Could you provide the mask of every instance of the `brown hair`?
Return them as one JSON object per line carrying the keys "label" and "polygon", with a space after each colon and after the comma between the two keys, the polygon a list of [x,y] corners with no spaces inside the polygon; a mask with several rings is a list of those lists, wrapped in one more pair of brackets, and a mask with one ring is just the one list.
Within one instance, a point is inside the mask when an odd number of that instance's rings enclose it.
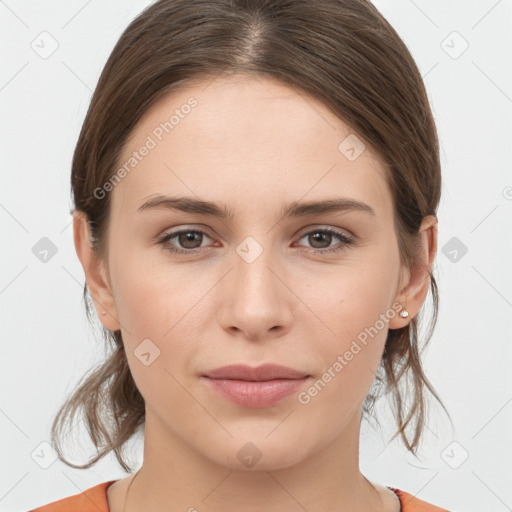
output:
{"label": "brown hair", "polygon": [[[441,193],[441,177],[437,133],[422,78],[404,42],[373,5],[365,0],[158,0],[136,17],[120,37],[102,72],[81,130],[73,156],[71,182],[76,209],[86,213],[90,225],[94,249],[101,258],[107,257],[106,236],[109,219],[110,195],[99,198],[95,192],[115,173],[120,153],[139,119],[164,93],[187,86],[192,80],[239,73],[268,76],[320,100],[353,129],[357,136],[381,155],[389,168],[389,185],[393,194],[395,226],[402,264],[409,266],[418,258],[418,233],[423,216],[436,215]],[[129,370],[120,330],[112,332],[102,328],[110,353],[104,362],[89,371],[57,413],[51,429],[52,442],[61,460],[73,468],[88,468],[113,450],[123,470],[132,470],[123,460],[123,449],[130,438],[145,424],[145,404]],[[394,412],[398,428],[392,439],[400,434],[408,450],[416,454],[426,417],[425,386],[447,411],[422,369],[418,340],[419,314],[405,327],[389,331],[384,353],[374,384],[363,405],[363,413],[370,414],[383,385],[393,398]],[[68,418],[73,420],[79,408],[83,410],[89,434],[98,452],[87,464],[77,465],[65,460],[60,449],[61,432]],[[438,296],[436,281],[430,272],[430,287],[434,308],[424,346],[431,338],[437,318]],[[405,379],[413,383],[408,408],[398,383]],[[83,292],[87,315],[91,321],[91,305],[86,283]],[[414,428],[411,443],[404,431],[409,424]]]}

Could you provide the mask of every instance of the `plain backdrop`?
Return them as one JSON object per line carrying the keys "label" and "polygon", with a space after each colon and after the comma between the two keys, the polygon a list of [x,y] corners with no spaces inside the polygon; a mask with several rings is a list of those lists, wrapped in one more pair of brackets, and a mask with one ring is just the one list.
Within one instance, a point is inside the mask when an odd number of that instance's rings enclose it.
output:
{"label": "plain backdrop", "polygon": [[[456,512],[512,511],[512,387],[510,369],[512,361],[512,150],[512,0],[375,0],[375,4],[408,45],[425,81],[440,139],[443,176],[442,202],[439,211],[439,249],[435,270],[440,292],[440,314],[436,331],[424,356],[426,372],[453,417],[454,429],[434,401],[420,460],[408,454],[400,442],[387,443],[395,428],[386,404],[379,402],[380,431],[362,424],[360,468],[369,479],[399,488]],[[1,158],[0,217],[3,252],[0,268],[0,302],[2,341],[0,363],[0,511],[19,512],[77,493],[101,482],[126,476],[110,456],[88,470],[75,470],[53,459],[47,444],[53,415],[84,372],[103,356],[103,342],[86,321],[82,300],[84,275],[73,246],[69,181],[71,157],[90,98],[107,57],[124,28],[149,2],[141,0],[51,0],[47,2],[0,0],[0,82]],[[80,432],[84,450],[74,459],[78,464],[93,454],[84,431]],[[131,446],[135,468],[141,463],[142,441],[138,438]],[[39,243],[52,248],[45,263],[38,256]]]}

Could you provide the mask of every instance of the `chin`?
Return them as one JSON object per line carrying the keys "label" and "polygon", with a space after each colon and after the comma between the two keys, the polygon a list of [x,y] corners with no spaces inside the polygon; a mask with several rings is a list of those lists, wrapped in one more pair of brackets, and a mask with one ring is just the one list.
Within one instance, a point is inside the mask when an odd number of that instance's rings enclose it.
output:
{"label": "chin", "polygon": [[[274,471],[286,469],[302,461],[307,455],[304,451],[298,452],[296,448],[298,444],[293,442],[288,438],[288,443],[283,439],[276,436],[273,440],[265,437],[268,433],[260,438],[248,435],[246,437],[247,441],[240,441],[240,439],[231,439],[227,446],[221,448],[222,453],[217,453],[204,454],[217,464],[235,471]],[[218,448],[219,444],[215,443]]]}

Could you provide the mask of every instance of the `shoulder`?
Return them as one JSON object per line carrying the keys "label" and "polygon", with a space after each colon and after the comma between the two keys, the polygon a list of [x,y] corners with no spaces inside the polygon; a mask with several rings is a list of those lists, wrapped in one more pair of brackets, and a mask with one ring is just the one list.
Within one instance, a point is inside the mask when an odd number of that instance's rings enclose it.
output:
{"label": "shoulder", "polygon": [[401,512],[451,512],[446,509],[437,506],[422,500],[407,492],[393,487],[389,487],[399,498],[401,505]]}
{"label": "shoulder", "polygon": [[31,510],[30,512],[109,512],[107,497],[107,488],[117,480],[112,480],[104,482],[90,488],[80,493]]}

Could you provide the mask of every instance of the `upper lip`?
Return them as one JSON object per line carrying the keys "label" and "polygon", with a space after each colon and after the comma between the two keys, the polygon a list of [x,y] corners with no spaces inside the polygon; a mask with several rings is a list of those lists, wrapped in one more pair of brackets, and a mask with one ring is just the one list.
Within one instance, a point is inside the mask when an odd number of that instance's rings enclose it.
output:
{"label": "upper lip", "polygon": [[249,381],[264,381],[276,379],[300,379],[309,376],[307,373],[283,366],[272,364],[265,364],[257,367],[253,367],[246,365],[241,365],[235,364],[222,367],[207,372],[202,375],[210,378],[221,379],[233,379]]}

